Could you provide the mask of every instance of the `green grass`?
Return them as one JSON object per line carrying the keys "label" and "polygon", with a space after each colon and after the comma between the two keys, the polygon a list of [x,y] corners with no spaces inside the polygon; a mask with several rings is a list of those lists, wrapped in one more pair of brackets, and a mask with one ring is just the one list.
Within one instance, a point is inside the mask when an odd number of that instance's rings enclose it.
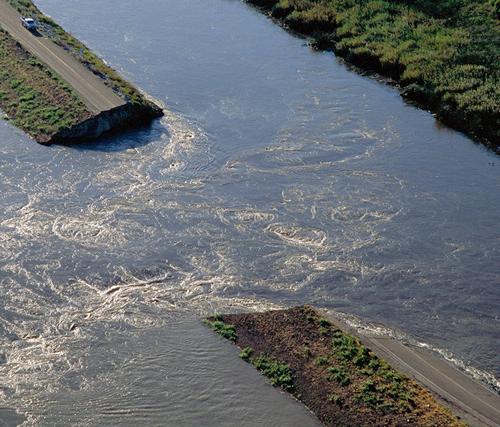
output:
{"label": "green grass", "polygon": [[247,361],[250,361],[250,359],[254,351],[251,347],[246,347],[240,352],[240,356],[243,360]]}
{"label": "green grass", "polygon": [[[330,367],[326,370],[327,380],[335,381],[340,385],[345,387],[352,383],[351,378],[357,377],[355,395],[358,400],[374,408],[397,413],[409,412],[413,409],[415,392],[413,383],[406,377],[396,371],[367,348],[355,337],[345,333],[338,329],[332,329],[332,350],[329,356]],[[360,377],[366,377],[360,381]]]}
{"label": "green grass", "polygon": [[42,142],[60,130],[77,124],[91,115],[78,95],[56,74],[21,47],[10,35],[0,29],[0,107],[14,124],[36,139]]}
{"label": "green grass", "polygon": [[254,367],[260,371],[266,376],[267,376],[272,384],[281,388],[286,391],[293,392],[295,387],[294,384],[293,373],[289,365],[266,355],[258,355],[258,356],[251,358],[250,361]]}
{"label": "green grass", "polygon": [[41,13],[39,9],[29,0],[9,0],[10,4],[18,10],[23,15],[35,18],[40,24],[39,31],[54,42],[65,49],[92,71],[95,74],[102,78],[105,83],[128,102],[138,105],[147,104],[148,102],[136,88],[122,78],[117,72],[107,65],[85,45],[67,32],[50,18]]}
{"label": "green grass", "polygon": [[224,321],[215,319],[214,321],[209,320],[205,320],[204,323],[214,331],[223,337],[235,343],[237,337],[236,331],[234,325],[226,324]]}
{"label": "green grass", "polygon": [[324,318],[321,318],[318,320],[320,327],[327,327],[331,326],[331,325],[330,321]]}
{"label": "green grass", "polygon": [[500,139],[500,0],[249,0],[249,2],[265,7],[277,18],[293,29],[313,37],[315,45],[321,48],[331,48],[352,62],[364,68],[370,68],[399,80],[405,95],[433,109],[442,120],[477,137],[484,137],[498,144]]}
{"label": "green grass", "polygon": [[330,394],[328,397],[328,401],[333,403],[337,405],[342,405],[343,401],[343,399],[339,396],[335,394]]}
{"label": "green grass", "polygon": [[329,357],[325,355],[321,355],[316,358],[314,362],[316,366],[324,366],[328,364],[329,362]]}
{"label": "green grass", "polygon": [[328,368],[328,377],[327,377],[329,381],[336,381],[339,385],[344,386],[348,386],[351,382],[351,380],[347,373],[345,369],[341,367],[332,367]]}

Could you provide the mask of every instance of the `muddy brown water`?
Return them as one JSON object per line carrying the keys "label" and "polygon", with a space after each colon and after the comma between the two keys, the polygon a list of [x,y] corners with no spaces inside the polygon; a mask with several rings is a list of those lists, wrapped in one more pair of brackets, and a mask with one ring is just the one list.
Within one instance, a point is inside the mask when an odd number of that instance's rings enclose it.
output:
{"label": "muddy brown water", "polygon": [[234,349],[203,330],[198,318],[208,313],[310,303],[385,324],[390,329],[437,349],[486,381],[498,385],[500,336],[500,162],[495,154],[458,133],[438,125],[430,114],[404,103],[394,89],[349,70],[331,54],[315,52],[243,2],[226,0],[130,0],[86,1],[41,0],[36,3],[132,81],[167,106],[167,116],[147,129],[76,147],[39,147],[5,121],[0,122],[0,406],[0,418],[17,422],[16,409],[29,425],[99,425],[104,418],[107,424],[234,425],[234,420],[246,425],[304,425],[315,422],[299,405],[274,390],[240,362]]}

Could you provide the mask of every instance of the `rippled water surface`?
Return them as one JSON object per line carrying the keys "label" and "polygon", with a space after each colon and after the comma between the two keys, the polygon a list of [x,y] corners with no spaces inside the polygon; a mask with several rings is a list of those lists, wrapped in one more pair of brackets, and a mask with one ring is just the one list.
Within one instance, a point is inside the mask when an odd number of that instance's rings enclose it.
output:
{"label": "rippled water surface", "polygon": [[197,317],[218,310],[253,309],[305,303],[332,308],[384,324],[439,349],[490,376],[491,382],[500,377],[500,222],[500,163],[498,157],[460,134],[439,126],[430,114],[405,104],[394,89],[348,70],[329,53],[316,53],[244,3],[228,0],[84,0],[38,0],[39,6],[101,55],[120,72],[167,106],[167,116],[147,129],[77,147],[40,147],[6,122],[0,122],[0,419],[15,419],[12,407],[23,413],[27,424],[98,425],[104,418],[108,424],[161,424],[168,415],[171,425],[196,425],[209,418],[213,425],[230,425],[237,419],[246,425],[281,425],[287,420],[298,425],[315,424],[311,417],[285,396],[274,392],[216,338],[203,332]]}

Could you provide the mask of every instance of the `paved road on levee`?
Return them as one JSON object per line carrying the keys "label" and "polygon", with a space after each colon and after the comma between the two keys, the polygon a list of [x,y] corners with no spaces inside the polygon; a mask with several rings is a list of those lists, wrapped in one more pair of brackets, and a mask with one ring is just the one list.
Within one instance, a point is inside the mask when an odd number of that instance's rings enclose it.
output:
{"label": "paved road on levee", "polygon": [[124,104],[124,100],[117,95],[96,76],[73,57],[63,49],[48,39],[34,34],[27,30],[22,26],[19,13],[4,0],[0,0],[0,26],[5,30],[25,48],[31,53],[37,57],[59,75],[79,94],[89,110],[94,113],[105,111]]}

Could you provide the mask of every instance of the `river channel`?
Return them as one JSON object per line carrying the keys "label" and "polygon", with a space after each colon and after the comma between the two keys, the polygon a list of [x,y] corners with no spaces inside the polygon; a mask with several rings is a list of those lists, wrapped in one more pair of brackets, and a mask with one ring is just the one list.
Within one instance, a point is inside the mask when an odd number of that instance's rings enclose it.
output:
{"label": "river channel", "polygon": [[99,54],[126,77],[166,106],[167,114],[150,128],[74,147],[37,145],[8,123],[0,120],[0,419],[9,425],[22,420],[27,425],[230,425],[314,425],[314,419],[294,401],[274,390],[240,360],[232,347],[204,330],[199,317],[218,311],[252,310],[309,303],[378,323],[434,349],[497,387],[500,371],[500,157],[461,134],[439,125],[431,114],[403,102],[395,88],[352,71],[331,53],[314,52],[304,40],[288,33],[253,8],[237,0],[37,0],[39,7]]}

